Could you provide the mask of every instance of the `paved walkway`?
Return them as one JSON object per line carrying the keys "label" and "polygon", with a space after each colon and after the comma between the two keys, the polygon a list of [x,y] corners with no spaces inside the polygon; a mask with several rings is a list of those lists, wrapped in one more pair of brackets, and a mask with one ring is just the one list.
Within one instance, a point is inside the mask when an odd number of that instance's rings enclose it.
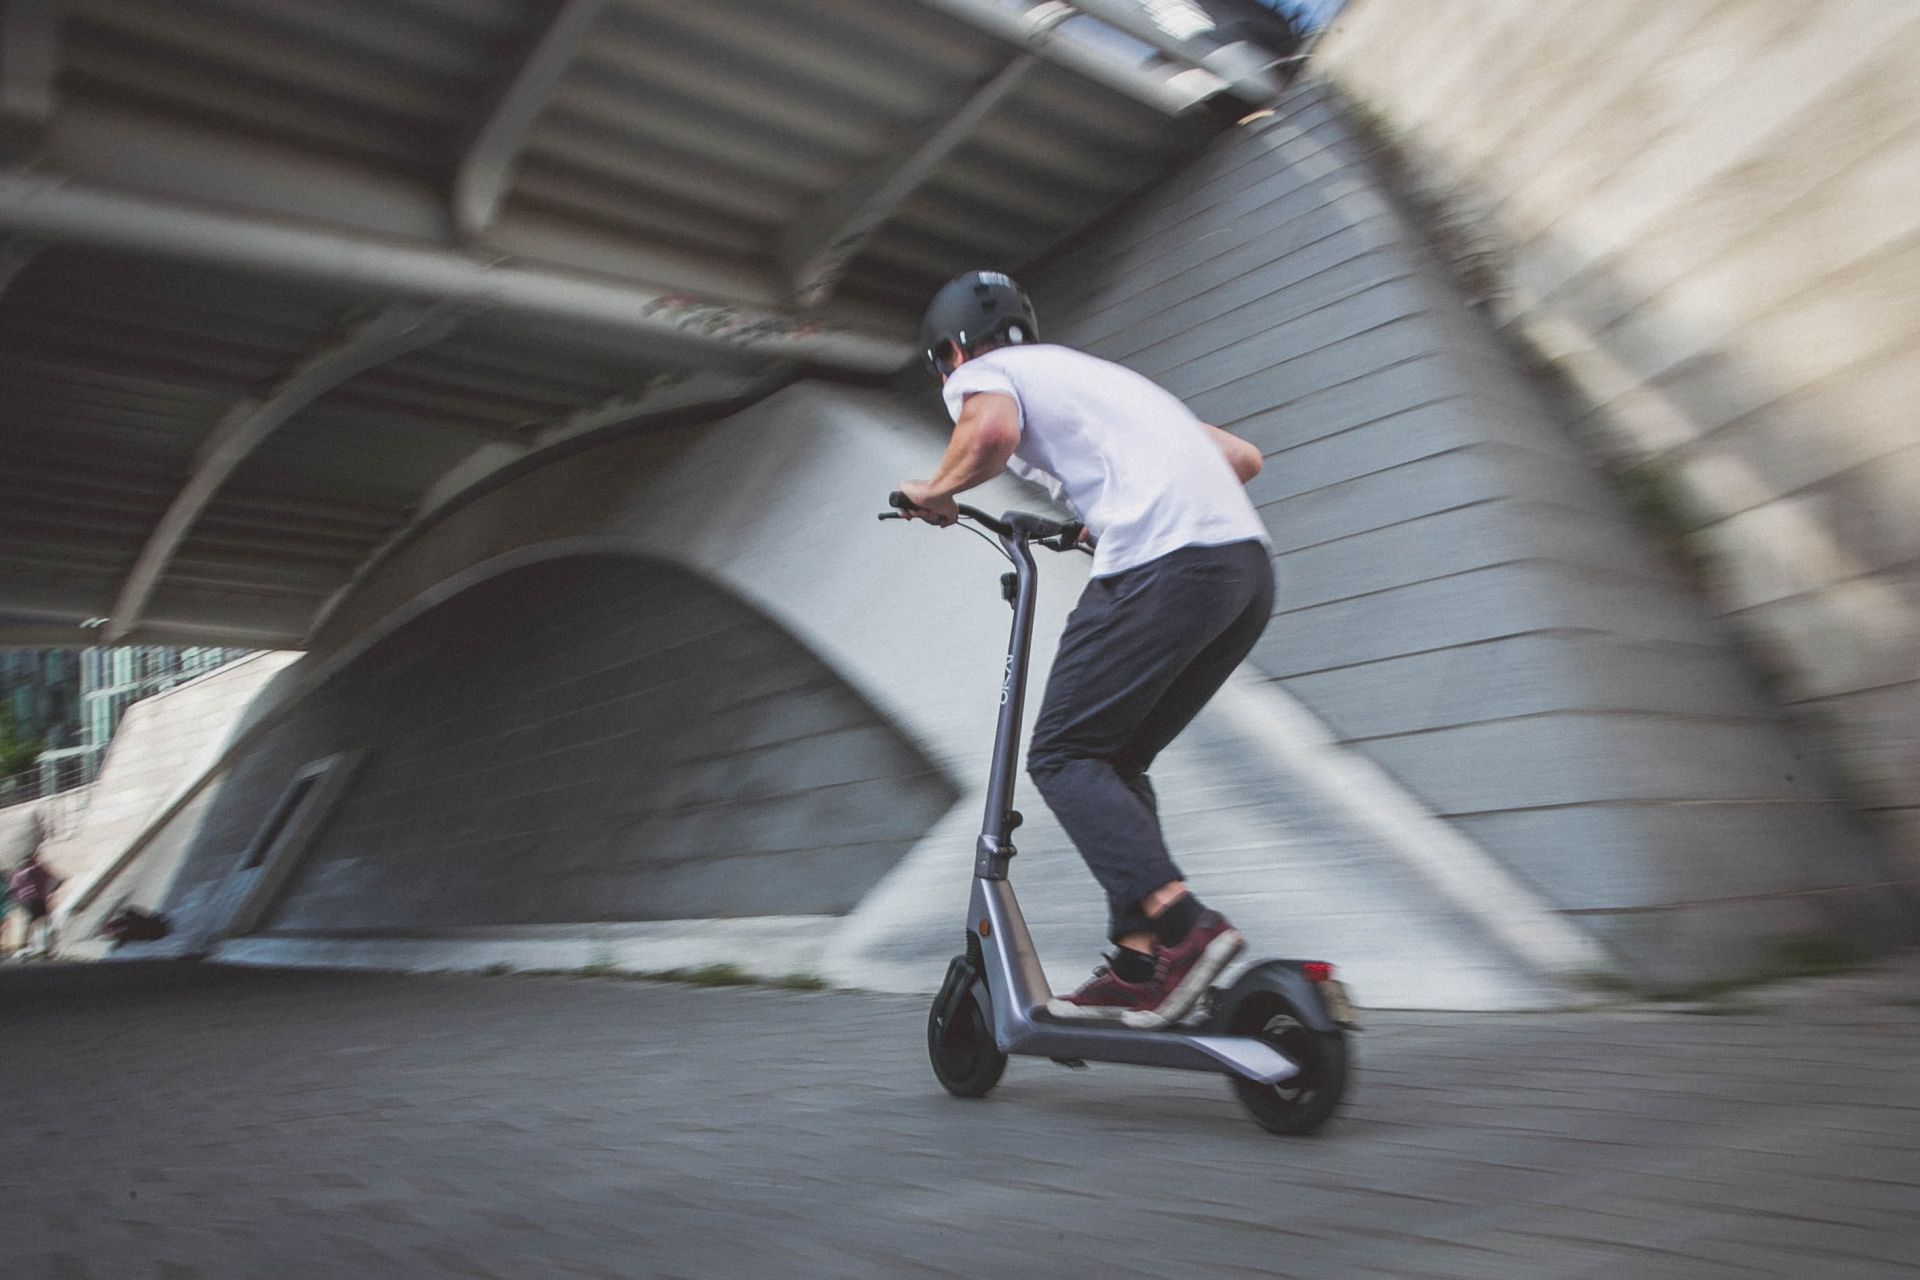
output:
{"label": "paved walkway", "polygon": [[923,1063],[921,1000],[538,977],[425,978],[115,965],[0,970],[0,1273],[13,1280],[47,1277],[597,1277],[1188,1276],[1629,1278],[1818,1275],[1824,1280],[1910,1275],[1920,1241],[1920,967],[1780,991],[1715,1017],[1632,1011],[1557,1015],[1378,1015],[1358,1045],[1363,1077],[1350,1111],[1316,1139],[1274,1139],[1250,1125],[1217,1078],[1109,1067],[1080,1073],[1018,1060],[990,1099],[965,1103],[940,1094]]}

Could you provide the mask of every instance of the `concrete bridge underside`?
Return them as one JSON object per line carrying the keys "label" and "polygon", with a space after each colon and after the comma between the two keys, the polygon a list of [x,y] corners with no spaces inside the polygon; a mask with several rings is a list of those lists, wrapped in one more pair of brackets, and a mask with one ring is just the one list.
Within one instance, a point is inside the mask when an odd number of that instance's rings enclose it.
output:
{"label": "concrete bridge underside", "polygon": [[[965,535],[879,524],[871,516],[897,479],[926,472],[941,445],[938,411],[924,394],[849,387],[819,364],[898,356],[823,322],[821,328],[727,330],[659,386],[706,389],[651,418],[628,400],[544,411],[534,435],[436,456],[432,480],[261,639],[298,638],[307,655],[268,684],[212,767],[170,796],[65,907],[76,933],[123,900],[173,916],[171,947],[239,961],[382,965],[683,968],[718,962],[880,988],[926,989],[955,947],[1006,630],[992,553]],[[1193,878],[1271,953],[1321,953],[1346,965],[1365,1000],[1404,1007],[1532,1008],[1566,1001],[1595,972],[1677,982],[1753,969],[1783,938],[1841,935],[1877,946],[1904,936],[1910,918],[1819,773],[1760,695],[1707,614],[1569,443],[1379,183],[1335,100],[1311,85],[1177,166],[1179,122],[1155,172],[1178,171],[1092,230],[1082,225],[1032,274],[1051,336],[1142,369],[1268,456],[1255,495],[1275,539],[1282,597],[1262,648],[1159,768],[1169,832]],[[201,441],[202,490],[179,490],[149,533],[202,528],[208,500],[260,459],[238,446],[374,359],[438,350],[471,321],[403,300],[375,312]],[[1098,895],[1057,828],[1030,802],[1015,874],[1056,982],[1074,974],[1100,941]],[[150,621],[124,633],[153,637],[177,558],[140,549],[102,580]],[[1085,564],[1046,563],[1036,664],[1043,670]],[[463,357],[498,382],[531,335],[522,327]],[[324,477],[310,436],[276,475]],[[1038,504],[1038,495],[1001,480],[984,504]],[[228,591],[243,612],[268,597]]]}

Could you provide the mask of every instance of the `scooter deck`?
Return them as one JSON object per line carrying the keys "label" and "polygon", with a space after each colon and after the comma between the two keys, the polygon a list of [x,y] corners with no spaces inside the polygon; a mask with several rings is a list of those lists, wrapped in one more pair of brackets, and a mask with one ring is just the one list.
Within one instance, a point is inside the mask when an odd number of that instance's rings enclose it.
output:
{"label": "scooter deck", "polygon": [[1001,1049],[1009,1055],[1076,1059],[1231,1074],[1262,1084],[1276,1084],[1298,1074],[1300,1068],[1266,1042],[1251,1037],[1212,1035],[1176,1028],[1138,1029],[1105,1023],[1068,1022],[1051,1017],[1043,1008],[1028,1012]]}

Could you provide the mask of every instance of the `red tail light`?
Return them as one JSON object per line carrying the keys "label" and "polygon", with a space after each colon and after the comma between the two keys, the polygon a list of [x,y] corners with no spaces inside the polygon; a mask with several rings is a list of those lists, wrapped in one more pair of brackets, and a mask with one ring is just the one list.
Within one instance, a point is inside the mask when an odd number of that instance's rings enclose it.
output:
{"label": "red tail light", "polygon": [[1301,971],[1306,980],[1312,983],[1323,983],[1333,980],[1334,967],[1331,963],[1320,961],[1308,961],[1301,964]]}

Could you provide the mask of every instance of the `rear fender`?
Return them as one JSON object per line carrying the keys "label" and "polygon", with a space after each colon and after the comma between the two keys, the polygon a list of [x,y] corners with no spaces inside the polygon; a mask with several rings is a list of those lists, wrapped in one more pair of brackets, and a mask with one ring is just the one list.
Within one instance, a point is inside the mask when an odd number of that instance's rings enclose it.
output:
{"label": "rear fender", "polygon": [[1227,1034],[1232,1013],[1250,996],[1258,992],[1271,992],[1280,996],[1292,1007],[1303,1024],[1317,1032],[1335,1032],[1343,1028],[1331,1015],[1317,985],[1306,978],[1301,970],[1302,960],[1276,959],[1259,963],[1242,972],[1232,985],[1215,1000],[1211,1028],[1217,1034]]}

